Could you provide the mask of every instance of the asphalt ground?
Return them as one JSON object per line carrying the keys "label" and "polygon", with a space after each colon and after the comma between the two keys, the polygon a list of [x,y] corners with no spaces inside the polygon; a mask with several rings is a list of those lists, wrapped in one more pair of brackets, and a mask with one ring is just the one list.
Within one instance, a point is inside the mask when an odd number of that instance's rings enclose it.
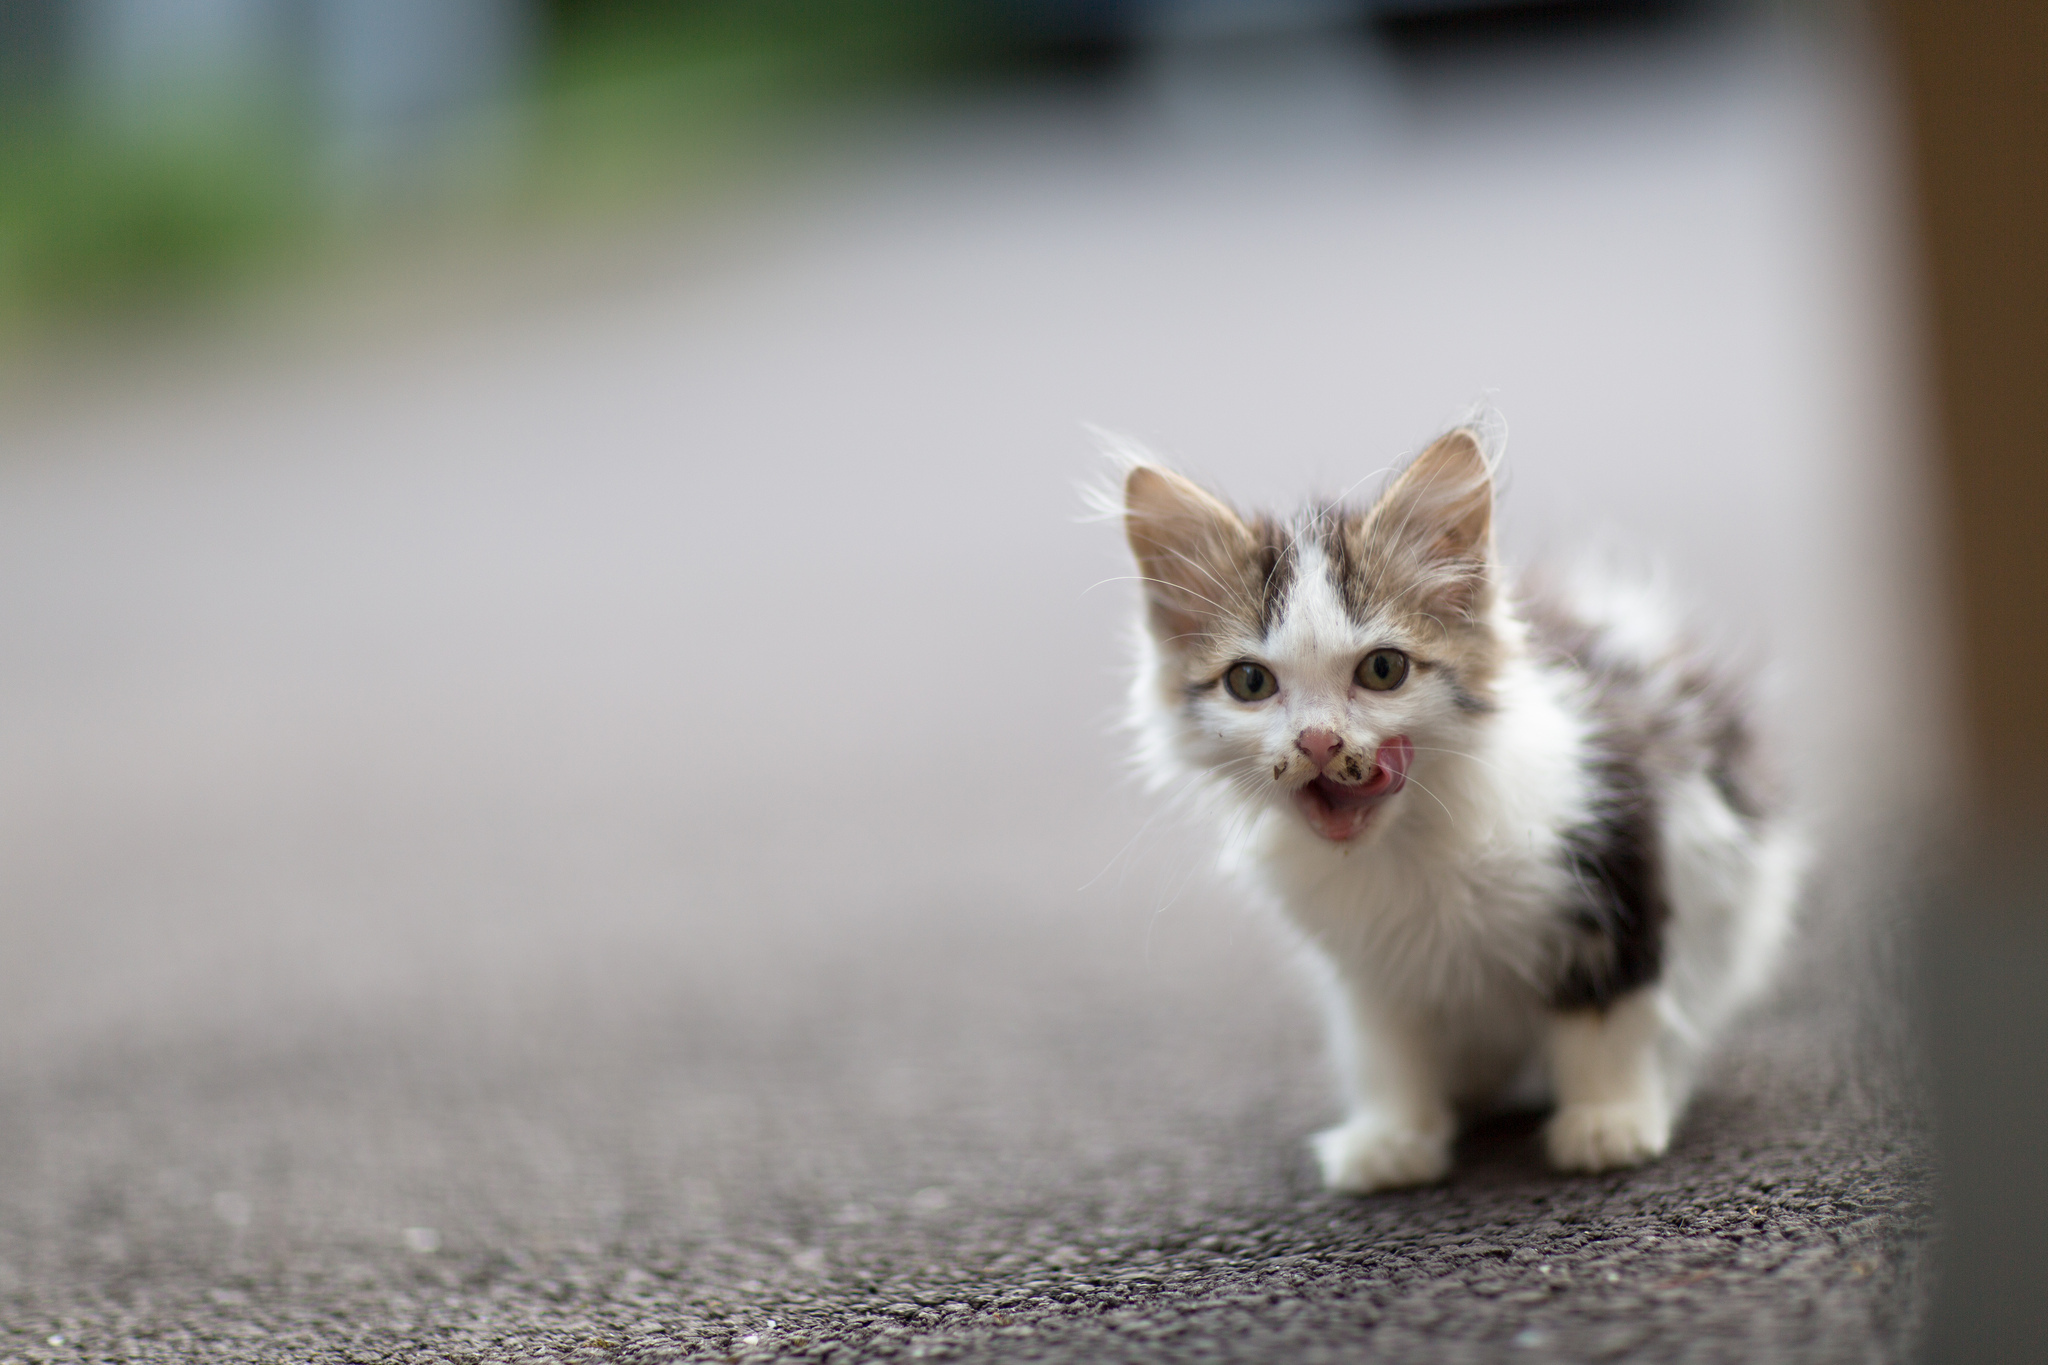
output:
{"label": "asphalt ground", "polygon": [[[1904,1360],[1929,1284],[1929,1166],[1901,989],[1916,847],[1944,749],[1880,104],[1843,35],[1748,26],[1397,63],[1306,45],[1161,59],[1126,84],[899,114],[810,173],[609,252],[584,243],[500,286],[15,382],[0,436],[0,1360],[1365,1359]],[[1316,1190],[1302,1139],[1331,1116],[1314,1028],[1279,934],[1208,874],[1203,845],[1132,788],[1113,727],[1131,601],[1114,529],[1077,520],[1091,421],[1147,440],[1249,499],[1367,481],[1479,397],[1512,423],[1506,534],[1518,558],[1606,545],[1664,567],[1757,685],[1820,857],[1783,986],[1731,1039],[1663,1162],[1601,1178],[1547,1173],[1528,1120],[1474,1132],[1443,1187],[1346,1201]]]}

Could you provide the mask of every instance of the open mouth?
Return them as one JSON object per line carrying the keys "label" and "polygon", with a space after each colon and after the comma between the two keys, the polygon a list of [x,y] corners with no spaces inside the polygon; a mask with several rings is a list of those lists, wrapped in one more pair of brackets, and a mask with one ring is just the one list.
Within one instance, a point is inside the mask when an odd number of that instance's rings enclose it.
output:
{"label": "open mouth", "polygon": [[1380,805],[1404,786],[1415,749],[1407,736],[1392,736],[1382,742],[1375,756],[1374,767],[1364,781],[1348,784],[1335,782],[1326,775],[1318,777],[1293,793],[1295,804],[1314,831],[1333,842],[1344,842],[1356,836],[1365,828]]}

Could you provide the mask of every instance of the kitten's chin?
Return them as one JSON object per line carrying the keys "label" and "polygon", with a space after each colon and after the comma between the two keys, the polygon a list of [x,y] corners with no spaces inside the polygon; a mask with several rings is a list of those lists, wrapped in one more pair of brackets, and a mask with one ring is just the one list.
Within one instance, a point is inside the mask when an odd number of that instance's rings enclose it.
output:
{"label": "kitten's chin", "polygon": [[1357,837],[1368,827],[1382,804],[1404,788],[1414,748],[1406,736],[1393,736],[1382,743],[1375,758],[1375,768],[1367,781],[1344,785],[1321,775],[1296,791],[1292,798],[1298,811],[1313,831],[1330,842],[1345,843]]}

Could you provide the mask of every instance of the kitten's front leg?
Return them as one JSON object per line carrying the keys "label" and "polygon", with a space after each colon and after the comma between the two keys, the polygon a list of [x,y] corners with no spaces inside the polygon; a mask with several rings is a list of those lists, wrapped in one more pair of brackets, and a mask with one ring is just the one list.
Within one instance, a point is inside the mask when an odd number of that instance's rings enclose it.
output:
{"label": "kitten's front leg", "polygon": [[1662,1155],[1668,1146],[1678,1098],[1667,1080],[1661,1051],[1664,1029],[1654,988],[1646,988],[1622,997],[1603,1010],[1588,1009],[1552,1015],[1549,1026],[1548,1052],[1558,1107],[1544,1132],[1550,1163],[1562,1170],[1597,1171],[1636,1165]]}
{"label": "kitten's front leg", "polygon": [[1335,1192],[1354,1194],[1434,1182],[1448,1173],[1455,1124],[1433,1042],[1419,1025],[1398,1018],[1351,991],[1333,990],[1329,1017],[1331,1039],[1349,1103],[1347,1120],[1314,1136],[1313,1145],[1325,1186]]}

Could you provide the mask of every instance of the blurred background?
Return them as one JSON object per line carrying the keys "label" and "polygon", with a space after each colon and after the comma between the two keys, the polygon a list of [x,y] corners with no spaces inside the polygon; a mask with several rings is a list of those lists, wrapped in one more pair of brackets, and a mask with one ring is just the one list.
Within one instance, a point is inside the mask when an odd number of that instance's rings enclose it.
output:
{"label": "blurred background", "polygon": [[[16,1351],[371,1349],[770,1350],[805,1313],[886,1354],[861,1305],[1153,1260],[1217,1229],[1321,1219],[1298,1142],[1327,1112],[1313,1029],[1278,936],[1210,876],[1203,845],[1133,787],[1116,723],[1133,602],[1118,529],[1080,519],[1100,427],[1143,442],[1249,504],[1364,488],[1478,402],[1510,426],[1503,534],[1518,561],[1599,551],[1667,578],[1760,700],[1823,869],[1793,992],[1743,1036],[1654,1195],[1566,1187],[1662,1228],[1672,1199],[1748,1200],[1757,1169],[1820,1191],[1798,1293],[1669,1289],[1670,1319],[1595,1294],[1538,1323],[1494,1296],[1431,1328],[1420,1286],[1325,1328],[1395,1355],[1450,1332],[1580,1359],[1602,1340],[1651,1355],[1718,1322],[1737,1358],[1903,1358],[1924,1294],[1921,1140],[1888,1006],[1895,900],[1952,764],[1892,95],[1861,12],[1824,3],[1495,5],[1305,0],[0,0],[0,1294]],[[1527,1155],[1480,1163],[1479,1184],[1374,1205],[1379,1233],[1456,1216],[1511,1237],[1547,1178]],[[1617,1270],[1615,1296],[1689,1272],[1682,1239]],[[918,1331],[987,1343],[973,1314]]]}

